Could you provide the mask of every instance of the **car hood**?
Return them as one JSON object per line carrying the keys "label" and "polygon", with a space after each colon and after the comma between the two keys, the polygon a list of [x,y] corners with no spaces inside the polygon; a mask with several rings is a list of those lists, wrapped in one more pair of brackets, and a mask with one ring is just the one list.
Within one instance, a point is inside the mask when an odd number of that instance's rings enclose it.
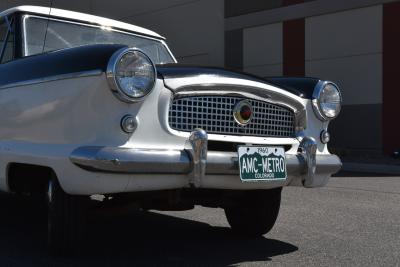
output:
{"label": "car hood", "polygon": [[299,97],[306,98],[311,98],[314,89],[319,80],[315,78],[299,77],[280,77],[262,78],[250,74],[217,67],[202,67],[178,64],[166,64],[162,65],[157,65],[158,76],[164,80],[167,87],[173,90],[172,81],[176,79],[187,78],[185,79],[204,77],[209,81],[209,78],[233,78],[262,83],[274,86],[289,92]]}

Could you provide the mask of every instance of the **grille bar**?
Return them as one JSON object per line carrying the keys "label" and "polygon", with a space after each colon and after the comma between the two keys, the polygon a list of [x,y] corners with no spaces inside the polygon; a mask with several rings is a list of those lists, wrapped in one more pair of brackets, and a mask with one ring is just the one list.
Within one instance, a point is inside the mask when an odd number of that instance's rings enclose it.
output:
{"label": "grille bar", "polygon": [[197,128],[201,128],[210,133],[215,134],[238,135],[269,137],[294,137],[295,124],[294,113],[289,109],[273,104],[259,100],[247,99],[251,104],[253,108],[253,116],[251,122],[244,126],[238,125],[234,119],[233,114],[233,109],[236,103],[246,98],[224,96],[197,96],[173,99],[169,112],[169,124],[171,128],[175,130],[189,132]]}

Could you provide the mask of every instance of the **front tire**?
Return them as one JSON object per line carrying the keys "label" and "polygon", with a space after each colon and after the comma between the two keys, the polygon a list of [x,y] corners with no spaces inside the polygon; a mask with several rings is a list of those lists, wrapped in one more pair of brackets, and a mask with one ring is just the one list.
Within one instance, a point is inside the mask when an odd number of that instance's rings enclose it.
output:
{"label": "front tire", "polygon": [[78,247],[81,243],[84,226],[84,197],[69,195],[63,191],[56,178],[54,178],[49,181],[48,186],[48,245],[50,254],[59,256],[72,254],[76,252]]}
{"label": "front tire", "polygon": [[251,191],[245,192],[235,199],[233,205],[230,205],[224,209],[227,220],[234,232],[243,236],[254,237],[262,236],[267,233],[273,228],[279,213],[281,198],[281,194],[282,188],[274,188],[276,189]]}

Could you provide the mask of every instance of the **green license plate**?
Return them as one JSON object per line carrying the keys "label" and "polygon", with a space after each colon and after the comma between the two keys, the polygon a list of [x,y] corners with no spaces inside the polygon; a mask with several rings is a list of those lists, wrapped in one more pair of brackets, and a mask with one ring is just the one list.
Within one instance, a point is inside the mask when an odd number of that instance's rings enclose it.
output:
{"label": "green license plate", "polygon": [[284,148],[280,147],[271,147],[249,146],[240,146],[238,149],[239,163],[240,175],[240,179],[245,182],[264,181],[286,180],[287,176],[285,156]]}

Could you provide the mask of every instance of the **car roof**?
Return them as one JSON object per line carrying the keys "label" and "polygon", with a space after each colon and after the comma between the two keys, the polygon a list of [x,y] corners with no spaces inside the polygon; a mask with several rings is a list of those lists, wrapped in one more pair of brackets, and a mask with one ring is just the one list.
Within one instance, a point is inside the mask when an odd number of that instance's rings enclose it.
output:
{"label": "car roof", "polygon": [[156,38],[161,39],[165,39],[165,38],[153,31],[137,26],[119,21],[110,19],[103,17],[97,16],[71,11],[61,9],[53,8],[38,6],[20,6],[11,8],[4,11],[0,12],[0,18],[14,13],[19,12],[48,16],[67,19],[71,19],[82,22],[87,22],[93,24],[97,24],[106,27],[116,28],[128,31],[142,34]]}

